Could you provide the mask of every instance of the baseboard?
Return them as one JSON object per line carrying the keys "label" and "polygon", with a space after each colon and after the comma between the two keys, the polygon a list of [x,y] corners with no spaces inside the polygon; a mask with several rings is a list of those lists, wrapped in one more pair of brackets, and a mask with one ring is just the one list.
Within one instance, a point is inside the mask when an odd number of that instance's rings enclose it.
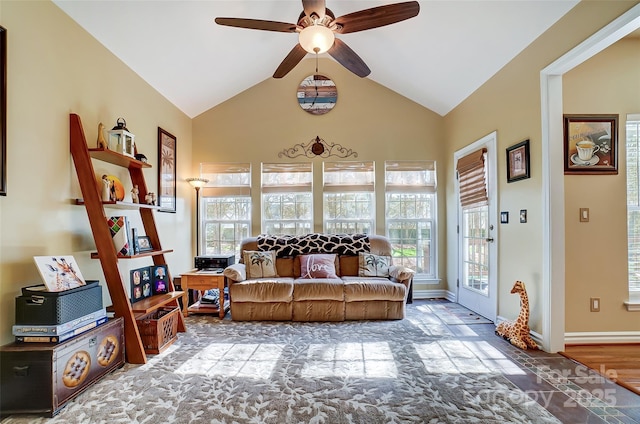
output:
{"label": "baseboard", "polygon": [[612,344],[625,343],[640,343],[640,331],[628,331],[626,332],[567,332],[564,337],[566,345],[585,344],[599,344],[608,343]]}
{"label": "baseboard", "polygon": [[[613,344],[632,343],[640,343],[640,332],[636,331],[631,331],[627,332],[569,332],[565,333],[565,345],[588,344],[598,344],[609,343]],[[543,345],[542,339],[543,341],[542,335],[534,331],[530,331],[531,336],[539,345]],[[500,315],[496,319],[496,325],[508,319],[501,316]]]}
{"label": "baseboard", "polygon": [[413,299],[424,299],[443,298],[448,300],[452,302],[456,302],[456,298],[455,294],[444,289],[437,289],[433,290],[413,290]]}

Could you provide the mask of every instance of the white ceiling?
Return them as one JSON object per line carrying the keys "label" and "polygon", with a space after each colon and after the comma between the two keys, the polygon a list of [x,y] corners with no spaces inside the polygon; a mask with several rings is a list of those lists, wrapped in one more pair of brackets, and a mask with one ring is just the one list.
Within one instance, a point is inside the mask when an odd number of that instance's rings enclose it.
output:
{"label": "white ceiling", "polygon": [[[302,8],[301,0],[195,0],[53,0],[60,8],[159,92],[190,117],[194,117],[271,76],[280,63],[297,42],[297,34],[251,30],[219,26],[212,21],[216,17],[240,17],[296,23]],[[364,60],[372,71],[368,78],[383,85],[441,115],[447,114],[573,7],[579,0],[445,0],[419,1],[421,9],[417,17],[385,27],[338,36]],[[337,16],[397,1],[347,0],[327,0],[327,5]]]}

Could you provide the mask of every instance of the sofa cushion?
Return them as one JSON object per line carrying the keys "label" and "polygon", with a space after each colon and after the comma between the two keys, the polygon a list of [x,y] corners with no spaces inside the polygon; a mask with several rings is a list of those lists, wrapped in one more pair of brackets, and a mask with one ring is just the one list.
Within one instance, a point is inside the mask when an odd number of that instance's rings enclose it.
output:
{"label": "sofa cushion", "polygon": [[406,289],[405,285],[393,282],[387,278],[377,277],[342,277],[344,284],[345,302],[373,300],[404,301],[405,297]]}
{"label": "sofa cushion", "polygon": [[244,251],[243,256],[244,262],[246,269],[246,275],[248,279],[253,278],[262,278],[279,277],[276,271],[275,258],[275,252],[269,251]]}
{"label": "sofa cushion", "polygon": [[358,276],[363,277],[389,277],[389,268],[391,265],[391,256],[381,256],[368,253],[359,253],[359,269]]}
{"label": "sofa cushion", "polygon": [[293,278],[279,277],[278,279],[270,278],[246,280],[242,282],[233,283],[229,287],[230,296],[233,302],[254,302],[258,303],[273,302],[291,302],[293,297]]}
{"label": "sofa cushion", "polygon": [[294,277],[294,257],[287,257],[285,258],[276,258],[276,269],[278,276],[283,277]]}
{"label": "sofa cushion", "polygon": [[336,254],[310,254],[308,255],[300,255],[300,268],[301,266],[300,278],[310,279],[311,278],[337,278],[335,266],[336,258]]}
{"label": "sofa cushion", "polygon": [[344,295],[343,280],[336,278],[315,278],[313,279],[298,279],[294,280],[293,297],[294,301],[317,300],[329,300],[344,301]]}
{"label": "sofa cushion", "polygon": [[343,255],[339,257],[339,276],[358,276],[359,260],[359,255]]}

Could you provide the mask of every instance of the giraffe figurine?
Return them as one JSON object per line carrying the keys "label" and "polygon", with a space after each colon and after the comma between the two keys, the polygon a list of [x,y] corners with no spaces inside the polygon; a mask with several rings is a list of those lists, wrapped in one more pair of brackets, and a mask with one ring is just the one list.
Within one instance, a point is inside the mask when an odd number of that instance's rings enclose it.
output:
{"label": "giraffe figurine", "polygon": [[529,301],[524,282],[516,281],[510,293],[512,294],[519,293],[520,297],[521,308],[516,321],[502,321],[496,328],[495,334],[501,336],[506,340],[510,341],[511,344],[524,350],[528,348],[539,349],[536,343],[531,337],[528,323],[529,319]]}

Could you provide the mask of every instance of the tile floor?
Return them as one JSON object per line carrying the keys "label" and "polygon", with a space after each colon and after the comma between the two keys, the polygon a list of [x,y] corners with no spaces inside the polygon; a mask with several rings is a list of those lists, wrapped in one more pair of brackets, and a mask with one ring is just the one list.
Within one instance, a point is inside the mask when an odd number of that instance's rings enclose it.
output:
{"label": "tile floor", "polygon": [[[522,351],[494,334],[495,326],[491,324],[465,324],[463,325],[447,325],[450,332],[456,335],[457,340],[476,343],[485,342],[501,352],[510,360],[508,369],[502,369],[505,376],[530,397],[548,410],[564,423],[609,423],[640,424],[640,396],[636,394],[580,364],[561,355],[532,350]],[[414,306],[431,305],[435,302],[447,302],[435,300],[414,300]],[[512,369],[515,363],[520,370]]]}

